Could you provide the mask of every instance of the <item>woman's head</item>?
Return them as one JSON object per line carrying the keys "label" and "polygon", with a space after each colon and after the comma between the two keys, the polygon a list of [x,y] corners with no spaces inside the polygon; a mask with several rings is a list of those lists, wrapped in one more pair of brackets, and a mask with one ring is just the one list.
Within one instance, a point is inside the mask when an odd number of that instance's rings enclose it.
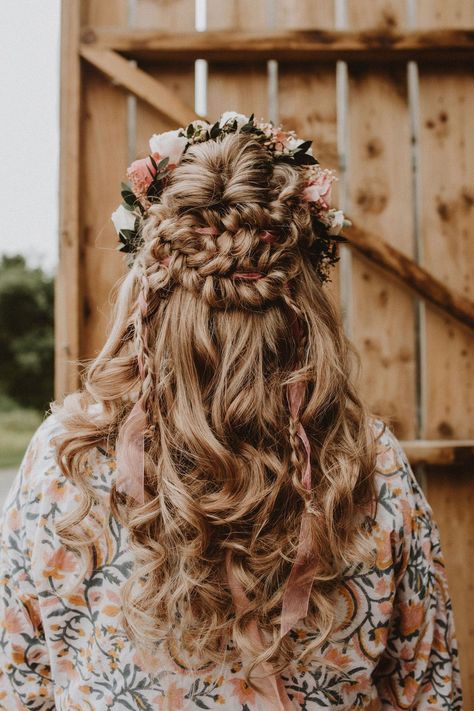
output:
{"label": "woman's head", "polygon": [[[57,411],[66,428],[57,449],[63,472],[77,483],[84,496],[80,509],[66,516],[57,533],[86,559],[88,544],[81,535],[81,522],[97,497],[81,470],[93,445],[116,444],[134,402],[140,397],[145,419],[145,500],[143,506],[111,489],[112,510],[127,525],[136,564],[124,591],[124,611],[129,634],[140,644],[178,637],[192,651],[220,659],[222,641],[228,633],[241,651],[259,661],[264,657],[286,663],[291,657],[291,639],[276,639],[282,598],[297,543],[302,510],[309,505],[314,512],[310,532],[318,561],[308,620],[322,640],[335,621],[330,595],[342,569],[367,550],[361,526],[363,506],[371,499],[374,456],[368,416],[353,387],[350,370],[351,349],[322,283],[325,254],[314,218],[301,196],[306,183],[300,167],[271,160],[267,149],[252,135],[231,132],[220,140],[193,144],[174,169],[157,203],[150,205],[142,232],[142,245],[119,289],[110,337],[86,375],[83,392],[69,397]],[[231,565],[250,597],[248,612],[234,616],[231,593],[226,585],[224,558],[229,550]],[[252,614],[271,637],[267,651],[257,657],[245,628]],[[301,484],[306,455],[297,436],[301,422],[311,443],[312,489]],[[286,393],[290,383],[304,383],[304,394],[299,414],[289,410]],[[92,417],[90,407],[94,402],[102,405]]]}

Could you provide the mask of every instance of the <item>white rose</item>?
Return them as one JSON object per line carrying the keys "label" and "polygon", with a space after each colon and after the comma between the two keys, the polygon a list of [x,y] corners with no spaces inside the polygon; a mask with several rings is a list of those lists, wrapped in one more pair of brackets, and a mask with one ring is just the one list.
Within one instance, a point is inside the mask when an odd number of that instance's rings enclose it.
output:
{"label": "white rose", "polygon": [[186,146],[188,142],[186,137],[180,136],[178,134],[181,129],[168,131],[160,134],[155,134],[151,137],[149,143],[151,154],[157,153],[161,158],[168,157],[169,159],[169,163],[177,165],[180,161],[184,152]]}
{"label": "white rose", "polygon": [[328,231],[329,235],[334,236],[339,235],[341,230],[344,225],[344,215],[342,210],[333,210],[330,214],[330,226]]}
{"label": "white rose", "polygon": [[136,215],[130,211],[126,209],[123,205],[121,205],[112,213],[111,217],[118,235],[122,229],[134,230],[135,224]]}
{"label": "white rose", "polygon": [[192,124],[195,128],[199,128],[202,130],[207,130],[211,128],[211,125],[206,121],[199,119],[194,121],[193,120]]}
{"label": "white rose", "polygon": [[243,126],[248,123],[250,117],[231,111],[229,111],[222,114],[220,118],[219,125],[221,128],[228,122],[236,120],[237,122],[237,128],[239,129]]}
{"label": "white rose", "polygon": [[[305,142],[303,139],[298,139],[291,135],[286,138],[285,143],[286,148],[291,151],[296,150],[299,146]],[[312,147],[310,146],[306,152],[307,154],[312,155]]]}

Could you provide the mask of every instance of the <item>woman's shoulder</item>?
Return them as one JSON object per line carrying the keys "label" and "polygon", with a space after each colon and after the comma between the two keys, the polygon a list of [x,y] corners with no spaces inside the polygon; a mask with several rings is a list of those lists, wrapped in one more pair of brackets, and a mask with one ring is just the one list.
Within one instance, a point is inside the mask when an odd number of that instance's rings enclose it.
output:
{"label": "woman's shoulder", "polygon": [[[33,518],[35,512],[45,511],[45,507],[54,504],[57,511],[61,510],[63,504],[68,504],[77,497],[77,486],[63,474],[57,460],[56,438],[64,434],[65,428],[55,414],[48,414],[44,419],[32,436],[4,504],[4,511],[11,509],[28,509],[28,519]],[[97,493],[99,498],[108,496],[115,471],[114,461],[105,452],[97,448],[93,448],[85,464],[83,473]]]}
{"label": "woman's shoulder", "polygon": [[371,417],[369,423],[374,434],[376,449],[376,462],[375,477],[379,488],[384,485],[389,486],[401,487],[408,492],[412,490],[412,486],[416,479],[406,453],[400,441],[391,428],[384,420],[379,417]]}
{"label": "woman's shoulder", "polygon": [[432,518],[433,511],[419,482],[416,477],[403,446],[389,425],[381,418],[373,417],[370,423],[375,435],[376,447],[376,458],[375,485],[377,502],[376,519],[378,528],[397,532],[400,538],[410,539],[416,529],[423,525],[429,528],[435,525]]}

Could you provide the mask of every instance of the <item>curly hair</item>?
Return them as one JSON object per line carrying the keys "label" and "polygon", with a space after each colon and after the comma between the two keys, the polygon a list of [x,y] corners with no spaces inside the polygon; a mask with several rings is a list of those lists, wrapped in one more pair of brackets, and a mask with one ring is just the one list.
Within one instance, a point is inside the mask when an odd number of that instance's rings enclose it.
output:
{"label": "curly hair", "polygon": [[[152,206],[143,231],[143,246],[119,287],[110,336],[85,376],[83,389],[52,408],[65,427],[57,442],[57,458],[63,473],[77,485],[82,497],[76,510],[67,513],[56,527],[61,542],[79,555],[86,571],[92,540],[82,524],[99,498],[84,473],[90,452],[99,445],[112,452],[125,419],[140,395],[143,399],[147,422],[145,442],[145,500],[142,505],[111,487],[111,512],[127,527],[135,565],[122,593],[124,627],[139,649],[149,649],[163,640],[213,661],[221,660],[223,642],[232,640],[238,653],[249,658],[245,681],[258,690],[250,674],[261,661],[270,661],[281,671],[291,663],[294,647],[293,635],[277,636],[284,586],[295,557],[302,511],[311,504],[311,535],[318,562],[306,622],[315,635],[302,657],[318,650],[336,624],[332,596],[345,567],[373,559],[364,513],[374,500],[375,448],[369,413],[356,392],[351,371],[358,358],[317,275],[318,241],[307,209],[301,201],[301,174],[296,166],[272,162],[264,148],[251,137],[232,133],[221,140],[192,145],[175,171],[158,204]],[[236,612],[226,576],[225,556],[249,597],[249,608]],[[301,421],[311,445],[312,488],[308,491],[301,482],[305,458],[296,433]],[[304,382],[304,398],[298,415],[292,416],[284,392],[290,382]],[[251,618],[269,639],[267,647],[258,650],[247,633]],[[264,274],[259,280],[235,279],[232,275],[250,269]],[[297,339],[291,327],[291,315],[297,313],[301,338]],[[260,238],[263,229],[275,232],[272,244]],[[146,314],[141,310],[138,296],[146,288]],[[196,231],[198,227],[215,227],[219,236]]]}

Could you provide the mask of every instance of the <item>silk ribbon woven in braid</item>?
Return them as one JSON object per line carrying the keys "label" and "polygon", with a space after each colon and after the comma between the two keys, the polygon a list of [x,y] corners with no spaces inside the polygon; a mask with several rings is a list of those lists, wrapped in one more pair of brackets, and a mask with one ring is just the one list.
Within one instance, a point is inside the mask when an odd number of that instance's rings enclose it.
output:
{"label": "silk ribbon woven in braid", "polygon": [[147,312],[148,281],[144,273],[141,282],[141,287],[138,297],[139,314],[136,326],[138,338],[142,345],[138,350],[137,357],[138,366],[141,383],[141,394],[119,431],[116,447],[116,456],[118,475],[116,482],[117,491],[127,494],[140,503],[144,504],[144,475],[145,435],[148,423],[145,404],[144,385],[147,375],[145,364],[144,346],[147,342],[147,330],[145,321]]}

